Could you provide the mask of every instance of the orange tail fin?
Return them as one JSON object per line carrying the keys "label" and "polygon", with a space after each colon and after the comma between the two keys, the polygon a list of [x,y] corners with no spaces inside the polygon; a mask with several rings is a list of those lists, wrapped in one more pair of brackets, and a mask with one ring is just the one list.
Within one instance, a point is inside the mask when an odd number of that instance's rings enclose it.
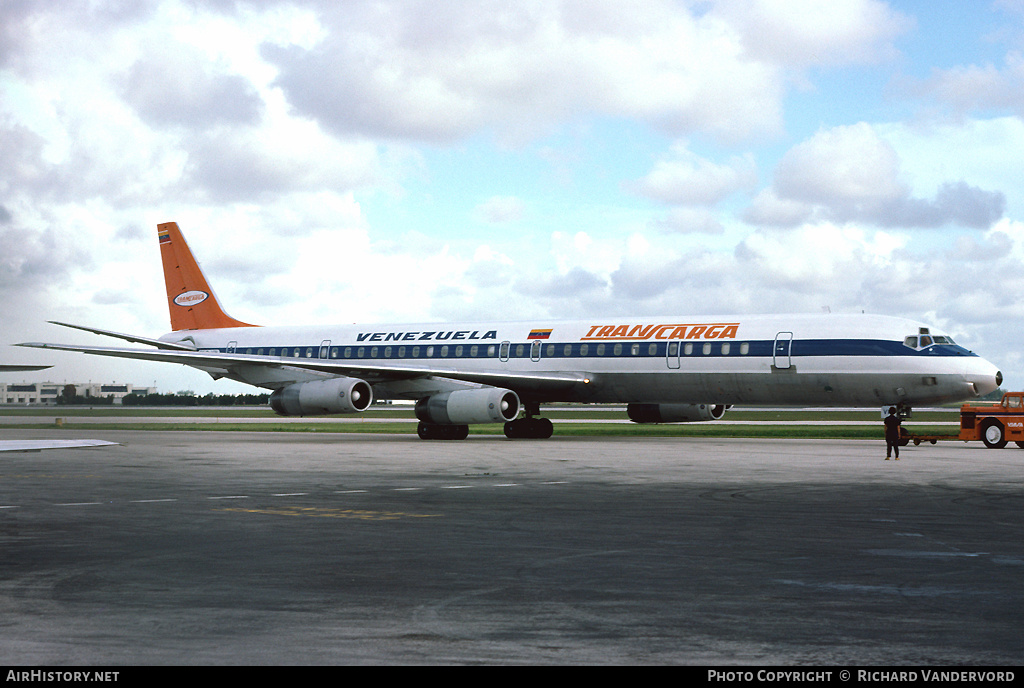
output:
{"label": "orange tail fin", "polygon": [[157,226],[167,293],[172,331],[240,327],[248,327],[252,325],[233,319],[225,313],[175,222],[168,222]]}

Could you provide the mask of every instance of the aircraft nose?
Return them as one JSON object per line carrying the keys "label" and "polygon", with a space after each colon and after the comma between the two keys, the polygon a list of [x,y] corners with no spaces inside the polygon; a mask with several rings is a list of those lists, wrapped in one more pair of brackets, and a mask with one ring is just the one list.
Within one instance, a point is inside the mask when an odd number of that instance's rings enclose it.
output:
{"label": "aircraft nose", "polygon": [[969,364],[966,377],[967,381],[973,385],[977,396],[984,396],[997,390],[1003,384],[1003,374],[995,365],[984,359],[979,358]]}

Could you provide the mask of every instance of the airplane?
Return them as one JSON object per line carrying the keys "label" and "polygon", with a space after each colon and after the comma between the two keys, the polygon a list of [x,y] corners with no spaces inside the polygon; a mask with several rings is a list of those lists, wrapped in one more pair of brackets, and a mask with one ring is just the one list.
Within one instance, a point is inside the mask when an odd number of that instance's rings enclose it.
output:
{"label": "airplane", "polygon": [[732,405],[900,407],[961,401],[985,395],[999,388],[1003,375],[992,363],[956,344],[950,336],[922,323],[896,317],[859,314],[618,317],[514,322],[435,323],[262,327],[235,320],[225,312],[175,221],[157,225],[172,331],[156,339],[56,321],[50,323],[146,345],[147,349],[35,343],[20,346],[189,365],[212,375],[272,390],[270,405],[281,416],[305,416],[364,412],[375,399],[414,400],[420,439],[465,439],[470,424],[503,423],[508,438],[549,438],[553,433],[551,421],[540,416],[541,403],[625,404],[628,417],[639,424],[719,420]]}
{"label": "airplane", "polygon": [[[0,452],[36,452],[46,449],[54,449],[105,446],[115,445],[116,443],[100,440],[84,439],[86,440],[0,440]],[[48,369],[53,366],[45,365],[0,364],[0,372],[35,371]]]}
{"label": "airplane", "polygon": [[101,440],[82,439],[84,440],[0,440],[0,452],[38,452],[42,450],[92,447],[105,446],[113,446],[118,443]]}

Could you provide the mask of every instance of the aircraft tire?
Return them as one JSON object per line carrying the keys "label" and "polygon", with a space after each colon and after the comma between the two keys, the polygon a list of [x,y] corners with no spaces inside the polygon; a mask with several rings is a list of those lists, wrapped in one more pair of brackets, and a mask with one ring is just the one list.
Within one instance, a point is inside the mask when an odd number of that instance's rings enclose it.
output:
{"label": "aircraft tire", "polygon": [[987,423],[982,429],[982,440],[986,447],[992,449],[1001,449],[1005,447],[1007,443],[1007,439],[1005,435],[1005,430],[1003,426],[1000,422],[994,420]]}
{"label": "aircraft tire", "polygon": [[420,422],[417,427],[417,433],[419,438],[423,440],[465,440],[468,436],[469,429],[468,425],[445,425]]}
{"label": "aircraft tire", "polygon": [[549,419],[543,418],[536,418],[528,417],[506,422],[504,428],[504,434],[511,439],[546,439],[551,437],[553,433],[553,425]]}

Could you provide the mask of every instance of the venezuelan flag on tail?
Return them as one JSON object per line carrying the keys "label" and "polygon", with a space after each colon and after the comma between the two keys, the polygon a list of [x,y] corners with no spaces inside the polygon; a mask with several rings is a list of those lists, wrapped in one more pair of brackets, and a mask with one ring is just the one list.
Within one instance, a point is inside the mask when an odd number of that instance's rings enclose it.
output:
{"label": "venezuelan flag on tail", "polygon": [[240,327],[249,327],[249,324],[233,319],[224,312],[175,222],[158,224],[158,242],[160,247],[166,286],[172,331]]}

